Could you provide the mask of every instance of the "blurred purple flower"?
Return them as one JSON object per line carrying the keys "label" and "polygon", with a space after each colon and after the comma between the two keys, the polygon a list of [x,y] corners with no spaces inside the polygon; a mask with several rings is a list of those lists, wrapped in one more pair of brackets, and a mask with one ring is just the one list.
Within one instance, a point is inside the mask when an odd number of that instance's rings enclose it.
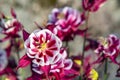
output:
{"label": "blurred purple flower", "polygon": [[81,31],[83,30],[79,30],[78,27],[83,23],[84,19],[85,19],[83,14],[82,14],[78,11],[69,7],[65,7],[63,8],[59,8],[61,9],[55,8],[54,8],[49,16],[48,20],[48,24],[49,24],[53,25],[51,26],[46,27],[53,32],[55,34],[62,40],[65,41],[72,40],[76,34],[77,31]]}

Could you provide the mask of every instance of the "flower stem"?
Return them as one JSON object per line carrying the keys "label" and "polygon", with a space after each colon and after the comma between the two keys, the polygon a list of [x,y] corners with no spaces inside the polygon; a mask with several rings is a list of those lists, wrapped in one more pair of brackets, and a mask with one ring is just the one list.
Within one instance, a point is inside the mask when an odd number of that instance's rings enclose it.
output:
{"label": "flower stem", "polygon": [[15,38],[15,43],[16,51],[18,59],[19,61],[20,58],[19,51],[19,47],[17,45],[17,40]]}
{"label": "flower stem", "polygon": [[108,71],[108,61],[109,60],[105,59],[105,63],[104,72],[104,80],[107,80],[108,76],[107,69]]}
{"label": "flower stem", "polygon": [[69,42],[67,40],[65,46],[67,48],[67,52],[69,54],[67,54],[69,58],[70,53],[68,52],[70,52],[69,49]]}
{"label": "flower stem", "polygon": [[[87,32],[88,31],[86,30],[84,34],[83,46],[82,55],[82,65],[84,62],[85,48],[86,40]],[[86,23],[85,27],[86,27],[87,30],[88,29],[88,24],[90,12],[88,10],[87,14]]]}
{"label": "flower stem", "polygon": [[[82,55],[82,65],[84,64],[84,60],[85,52],[85,47],[87,34],[87,30],[86,30],[84,34],[83,44]],[[89,10],[88,12],[86,12],[87,17],[86,18],[86,24],[85,25],[86,29],[88,29],[88,23],[90,14]],[[83,75],[81,75],[79,79],[80,80],[82,80],[83,79]],[[80,74],[82,74],[81,71]],[[82,66],[82,67],[83,67],[84,66]]]}

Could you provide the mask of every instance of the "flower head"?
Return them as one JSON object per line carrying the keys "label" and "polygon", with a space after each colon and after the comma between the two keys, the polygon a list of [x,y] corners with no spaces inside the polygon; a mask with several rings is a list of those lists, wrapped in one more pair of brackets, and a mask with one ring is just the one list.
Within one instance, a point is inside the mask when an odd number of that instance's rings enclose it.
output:
{"label": "flower head", "polygon": [[49,29],[58,36],[61,40],[66,41],[66,40],[70,40],[74,37],[75,33],[78,29],[78,28],[83,21],[84,20],[83,15],[82,15],[76,10],[69,7],[65,7],[60,9],[57,8],[53,9],[50,15],[49,14],[48,24],[52,24],[56,26],[48,26],[47,28]]}
{"label": "flower head", "polygon": [[25,47],[27,55],[29,58],[32,58],[34,63],[42,65],[42,66],[51,64],[52,62],[51,63],[53,56],[54,58],[57,54],[58,55],[59,52],[62,45],[62,43],[60,39],[50,31],[46,29],[42,30],[36,30],[31,34],[30,35],[26,41],[25,42]]}
{"label": "flower head", "polygon": [[95,50],[95,54],[96,52],[99,56],[99,58],[94,62],[96,63],[103,62],[106,58],[110,58],[112,62],[119,65],[120,63],[116,60],[119,54],[120,50],[120,39],[115,36],[116,35],[110,34],[112,35],[108,35],[110,36],[106,38],[100,38],[99,44],[97,49]]}
{"label": "flower head", "polygon": [[[2,16],[0,19],[0,33],[7,35],[6,36],[6,38],[13,37],[18,37],[19,36],[18,33],[21,29],[22,28],[22,24],[17,20],[15,12],[14,12],[12,8],[11,13],[12,17],[10,18],[6,17],[3,13]],[[4,38],[3,40],[5,40]]]}
{"label": "flower head", "polygon": [[84,9],[84,10],[94,12],[98,10],[106,0],[82,0],[82,5]]}
{"label": "flower head", "polygon": [[100,38],[99,45],[97,49],[94,51],[97,53],[102,53],[106,55],[107,56],[112,56],[118,54],[120,50],[120,39],[118,39],[115,35],[111,34],[111,36],[110,34],[108,38]]}

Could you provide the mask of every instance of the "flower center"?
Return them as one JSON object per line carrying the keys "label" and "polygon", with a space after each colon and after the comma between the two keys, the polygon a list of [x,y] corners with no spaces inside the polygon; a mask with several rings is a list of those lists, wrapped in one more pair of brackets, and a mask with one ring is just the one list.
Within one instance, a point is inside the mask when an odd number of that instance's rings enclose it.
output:
{"label": "flower center", "polygon": [[102,37],[99,38],[101,39],[99,39],[101,44],[105,47],[107,48],[109,44],[108,43],[107,39]]}
{"label": "flower center", "polygon": [[40,50],[42,50],[42,51],[46,49],[47,47],[47,43],[42,43],[41,46]]}
{"label": "flower center", "polygon": [[65,17],[64,13],[59,13],[57,17],[59,19],[64,19]]}

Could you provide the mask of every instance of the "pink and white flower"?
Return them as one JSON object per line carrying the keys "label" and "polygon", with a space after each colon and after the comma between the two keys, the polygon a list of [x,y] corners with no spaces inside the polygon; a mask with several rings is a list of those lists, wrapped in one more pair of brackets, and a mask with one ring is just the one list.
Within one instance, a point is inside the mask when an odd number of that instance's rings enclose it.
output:
{"label": "pink and white flower", "polygon": [[76,31],[77,31],[79,26],[81,25],[84,20],[84,16],[78,11],[69,7],[65,7],[60,9],[57,8],[53,9],[50,15],[49,16],[48,20],[48,24],[52,24],[56,26],[48,26],[47,28],[53,32],[55,34],[62,40],[65,41],[73,39],[74,36]]}
{"label": "pink and white flower", "polygon": [[102,62],[107,58],[111,59],[112,62],[116,64],[120,65],[120,63],[116,60],[120,52],[120,39],[115,36],[116,35],[111,34],[111,35],[108,36],[110,37],[104,38],[102,37],[99,42],[98,48],[95,50],[95,53],[97,53],[99,57],[95,62],[95,63],[99,63]]}
{"label": "pink and white flower", "polygon": [[36,30],[32,33],[30,34],[28,38],[25,42],[25,46],[24,44],[26,50],[27,56],[32,59],[34,60],[32,61],[36,64],[38,64],[42,66],[51,64],[52,62],[53,57],[54,57],[59,54],[60,49],[62,45],[62,43],[60,39],[54,34],[50,31],[46,29],[42,30]]}
{"label": "pink and white flower", "polygon": [[112,56],[118,54],[120,50],[120,39],[118,39],[115,35],[111,34],[111,36],[110,34],[108,38],[102,38],[100,39],[98,48],[94,51],[97,53],[102,53],[106,55],[107,56]]}

